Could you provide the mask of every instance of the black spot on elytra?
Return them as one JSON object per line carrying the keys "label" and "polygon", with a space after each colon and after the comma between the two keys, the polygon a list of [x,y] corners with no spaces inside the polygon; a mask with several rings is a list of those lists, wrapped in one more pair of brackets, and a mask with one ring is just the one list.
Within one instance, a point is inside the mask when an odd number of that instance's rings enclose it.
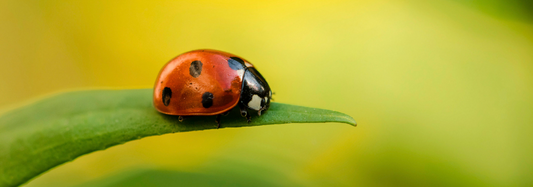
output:
{"label": "black spot on elytra", "polygon": [[172,92],[170,88],[166,87],[163,89],[162,96],[162,101],[165,106],[168,106],[170,102],[170,100],[172,96]]}
{"label": "black spot on elytra", "polygon": [[231,69],[236,70],[244,69],[245,68],[244,61],[241,59],[237,57],[230,57],[230,59],[228,59],[228,63]]}
{"label": "black spot on elytra", "polygon": [[203,65],[201,61],[195,60],[197,61],[193,61],[190,66],[190,75],[194,77],[195,78],[196,78],[201,75],[202,69],[202,65]]}
{"label": "black spot on elytra", "polygon": [[212,106],[213,104],[213,97],[214,97],[212,93],[209,92],[205,92],[202,96],[202,104],[204,108],[208,108]]}

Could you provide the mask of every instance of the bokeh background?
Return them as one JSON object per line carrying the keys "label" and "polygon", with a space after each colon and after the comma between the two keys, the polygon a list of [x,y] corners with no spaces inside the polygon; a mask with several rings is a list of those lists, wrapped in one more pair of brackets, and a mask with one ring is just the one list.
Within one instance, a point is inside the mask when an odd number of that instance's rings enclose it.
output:
{"label": "bokeh background", "polygon": [[101,88],[151,88],[159,70],[166,62],[181,53],[200,48],[218,49],[240,55],[255,64],[276,93],[275,101],[285,103],[336,110],[354,116],[359,127],[336,123],[275,125],[249,128],[226,129],[181,133],[145,138],[83,156],[53,169],[32,180],[24,186],[71,186],[92,184],[124,178],[134,172],[145,178],[135,177],[139,183],[153,181],[168,185],[191,184],[216,184],[239,185],[261,184],[280,186],[533,186],[533,137],[533,2],[525,0],[434,0],[430,1],[414,0],[242,1],[213,0],[183,1],[30,1],[1,0],[0,5],[0,111],[5,111],[49,94],[67,90]]}

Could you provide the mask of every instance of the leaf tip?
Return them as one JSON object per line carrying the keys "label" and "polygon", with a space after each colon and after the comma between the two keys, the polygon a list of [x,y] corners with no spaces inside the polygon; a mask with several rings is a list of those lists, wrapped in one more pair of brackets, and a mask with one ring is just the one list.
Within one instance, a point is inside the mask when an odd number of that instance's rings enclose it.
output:
{"label": "leaf tip", "polygon": [[349,117],[348,121],[349,120],[347,123],[355,127],[357,127],[357,123],[351,116],[347,116]]}
{"label": "leaf tip", "polygon": [[344,119],[338,122],[341,122],[351,125],[355,127],[357,127],[357,122],[350,116],[346,114],[342,113],[341,114],[343,115]]}

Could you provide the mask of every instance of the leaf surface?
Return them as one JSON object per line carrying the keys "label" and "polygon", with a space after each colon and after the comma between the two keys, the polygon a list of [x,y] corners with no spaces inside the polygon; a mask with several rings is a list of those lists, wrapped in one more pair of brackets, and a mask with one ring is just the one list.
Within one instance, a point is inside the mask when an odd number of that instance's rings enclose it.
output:
{"label": "leaf surface", "polygon": [[[179,122],[177,116],[164,115],[156,111],[152,104],[152,89],[136,89],[134,90],[95,90],[70,92],[59,94],[11,111],[0,116],[0,186],[13,186],[22,184],[34,177],[56,166],[74,159],[82,155],[95,151],[102,150],[115,145],[149,136],[180,132],[211,129],[216,129],[215,116],[198,116],[185,118],[184,122]],[[356,122],[349,116],[340,112],[278,103],[271,103],[270,109],[261,116],[252,115],[252,123],[247,123],[237,109],[233,109],[228,116],[223,116],[221,122],[221,128],[256,126],[274,124],[336,122],[351,124],[355,126]]]}

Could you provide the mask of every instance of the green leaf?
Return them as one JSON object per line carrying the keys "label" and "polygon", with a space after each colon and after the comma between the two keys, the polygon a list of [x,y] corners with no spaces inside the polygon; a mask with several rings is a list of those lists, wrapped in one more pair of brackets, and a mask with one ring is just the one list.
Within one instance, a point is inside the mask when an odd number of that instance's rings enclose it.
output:
{"label": "green leaf", "polygon": [[[0,117],[0,186],[12,186],[22,184],[34,177],[56,166],[74,159],[82,155],[95,151],[102,150],[115,145],[149,136],[180,132],[210,129],[216,129],[215,116],[199,116],[186,118],[184,122],[179,122],[177,117],[162,114],[156,111],[152,104],[152,89],[139,89],[137,90],[95,90],[70,92],[57,95],[6,113]],[[261,116],[252,116],[252,122],[248,124],[235,108],[228,116],[222,117],[221,128],[234,127],[256,126],[272,124],[298,123],[335,122],[350,124],[355,126],[356,122],[348,115],[334,111],[297,106],[272,102],[270,109]]]}

